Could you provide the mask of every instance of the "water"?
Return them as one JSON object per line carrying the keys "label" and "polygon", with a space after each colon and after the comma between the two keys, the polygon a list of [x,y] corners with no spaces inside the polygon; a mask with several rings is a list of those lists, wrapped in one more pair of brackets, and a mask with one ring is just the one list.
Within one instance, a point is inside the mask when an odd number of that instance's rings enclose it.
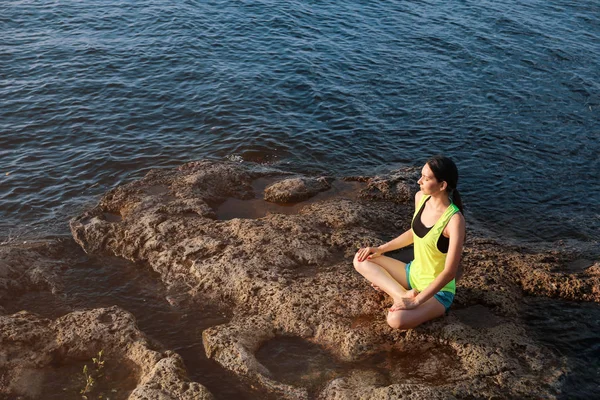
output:
{"label": "water", "polygon": [[526,325],[533,336],[562,359],[566,366],[566,375],[563,382],[561,399],[588,399],[597,397],[598,387],[600,380],[600,341],[597,334],[600,328],[600,305],[593,303],[583,303],[552,300],[541,298],[528,298],[524,303]]}
{"label": "water", "polygon": [[[600,8],[598,1],[536,0],[527,2],[491,1],[434,2],[345,0],[341,1],[192,0],[176,2],[107,0],[103,2],[67,1],[4,1],[0,10],[0,242],[67,234],[69,218],[94,205],[107,190],[142,176],[148,169],[174,167],[193,159],[210,158],[265,163],[308,174],[369,175],[423,163],[430,155],[442,152],[455,159],[462,175],[459,184],[466,207],[468,224],[505,239],[542,247],[565,242],[592,260],[600,254],[600,186],[596,177],[600,167]],[[136,290],[109,282],[122,292],[123,306],[137,315],[141,330],[183,355],[191,375],[222,398],[240,396],[243,390],[229,394],[211,381],[228,380],[219,375],[210,379],[197,372],[217,368],[201,356],[201,344],[196,334],[204,325],[186,329],[189,317],[178,311],[137,304]],[[106,306],[101,294],[80,283],[67,308]],[[30,310],[46,307],[49,314],[66,312],[64,304],[26,296],[21,304]],[[598,377],[576,374],[565,383],[570,388]],[[590,358],[580,365],[573,361],[575,371],[594,366]],[[163,330],[172,324],[179,332],[193,331],[189,337]],[[154,322],[144,317],[146,311],[159,316]],[[201,323],[209,326],[219,322],[211,317]],[[112,274],[110,264],[97,273]],[[546,332],[553,328],[542,323],[538,331]]]}
{"label": "water", "polygon": [[[16,297],[2,305],[9,315],[24,309],[47,318],[54,319],[76,310],[118,306],[134,315],[138,329],[165,348],[176,352],[183,357],[189,378],[204,385],[219,399],[248,399],[266,396],[242,381],[215,361],[206,357],[202,340],[202,331],[207,328],[229,322],[231,317],[226,310],[222,310],[200,299],[192,303],[169,293],[162,284],[159,277],[145,265],[138,265],[116,257],[86,255],[73,240],[60,239],[51,245],[57,258],[70,257],[61,274],[61,289],[58,295],[45,291],[32,291]],[[81,399],[80,391],[86,384],[81,372],[85,361],[71,361],[64,364],[52,365],[41,370],[32,371],[30,376],[25,375],[26,386],[34,399],[41,393],[53,393],[51,398],[70,399]],[[104,392],[104,398],[126,398],[135,387],[137,383],[130,371],[136,367],[123,365],[120,373],[114,360],[106,359],[106,365],[112,376],[112,381],[100,389],[95,388],[93,399]],[[87,360],[88,368],[92,367],[91,360]]]}
{"label": "water", "polygon": [[[307,387],[310,398],[317,398],[320,391],[332,380],[340,377],[349,376],[351,372],[359,370],[375,372],[378,376],[378,386],[385,386],[400,382],[405,383],[421,383],[433,386],[439,386],[456,380],[464,372],[461,368],[456,366],[456,352],[449,347],[430,343],[401,346],[395,349],[374,354],[366,359],[356,363],[339,361],[325,349],[317,345],[298,338],[290,337],[277,337],[263,344],[256,354],[257,359],[271,372],[276,380],[297,387]],[[419,359],[420,363],[415,363],[414,359]]]}
{"label": "water", "polygon": [[95,1],[3,2],[0,6],[0,167],[0,240],[67,233],[67,219],[95,203],[109,188],[142,176],[149,168],[175,166],[189,160],[226,157],[273,164],[304,173],[373,174],[408,165],[420,165],[432,154],[443,152],[455,158],[461,172],[460,186],[471,221],[499,236],[534,242],[575,241],[582,249],[597,246],[600,229],[600,189],[595,176],[600,168],[600,5],[593,1],[474,2],[346,1],[328,2],[302,1],[154,1],[138,2],[108,0],[100,5]]}
{"label": "water", "polygon": [[357,200],[359,191],[367,186],[358,182],[334,181],[330,184],[331,187],[327,191],[321,192],[306,200],[299,203],[285,204],[272,203],[265,201],[262,194],[265,188],[276,181],[279,178],[259,178],[252,183],[252,187],[255,194],[255,198],[240,200],[241,199],[230,198],[221,203],[216,210],[216,216],[218,219],[225,220],[236,218],[262,218],[271,213],[284,214],[297,214],[304,207],[312,203],[344,198],[353,200]]}

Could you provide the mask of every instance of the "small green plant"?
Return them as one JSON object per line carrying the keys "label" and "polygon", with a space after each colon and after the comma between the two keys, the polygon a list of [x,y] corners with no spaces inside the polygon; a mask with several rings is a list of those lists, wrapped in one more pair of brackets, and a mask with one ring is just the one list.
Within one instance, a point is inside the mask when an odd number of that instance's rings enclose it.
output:
{"label": "small green plant", "polygon": [[87,398],[86,394],[90,392],[95,382],[94,378],[93,378],[91,373],[88,372],[87,363],[83,368],[83,374],[85,378],[85,386],[80,392],[80,394],[84,395],[82,397],[87,400]]}
{"label": "small green plant", "polygon": [[98,357],[91,358],[93,363],[96,367],[96,372],[98,377],[104,376],[103,375],[103,370],[105,361],[102,358],[103,354],[103,350],[99,350]]}
{"label": "small green plant", "polygon": [[[88,369],[88,365],[85,364],[82,371],[85,379],[85,387],[79,391],[81,395],[83,399],[88,400],[88,395],[91,391],[97,380],[102,378],[104,374],[104,366],[105,360],[103,360],[103,350],[100,350],[97,356],[92,358],[92,361],[94,368],[93,370]],[[102,398],[101,394],[98,398]]]}

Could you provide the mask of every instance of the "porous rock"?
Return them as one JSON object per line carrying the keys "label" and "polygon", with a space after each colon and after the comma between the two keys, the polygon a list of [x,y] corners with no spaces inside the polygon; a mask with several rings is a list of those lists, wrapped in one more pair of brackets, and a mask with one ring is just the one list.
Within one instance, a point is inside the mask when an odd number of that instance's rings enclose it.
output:
{"label": "porous rock", "polygon": [[434,399],[439,400],[456,399],[453,395],[444,388],[436,387],[430,385],[414,383],[416,384],[397,383],[389,385],[385,384],[381,377],[376,376],[372,371],[356,371],[347,377],[338,378],[331,381],[322,392],[319,397],[320,400],[344,400],[348,399],[367,400],[402,399]]}
{"label": "porous rock", "polygon": [[0,246],[0,306],[11,300],[27,292],[36,291],[45,291],[56,294],[62,291],[63,286],[61,278],[61,270],[65,264],[64,260],[60,260],[53,247],[49,242],[42,241],[23,244],[15,244]]}
{"label": "porous rock", "polygon": [[186,375],[181,357],[174,352],[157,352],[136,326],[132,315],[117,307],[111,307],[70,313],[55,320],[47,319],[26,311],[10,315],[0,316],[0,395],[16,397],[21,396],[37,398],[41,396],[42,385],[49,367],[92,360],[102,349],[107,371],[116,364],[128,364],[138,383],[128,398],[132,400],[151,399],[214,399],[207,389],[196,383],[190,382]]}
{"label": "porous rock", "polygon": [[323,191],[330,189],[331,185],[325,177],[316,178],[299,177],[295,178],[291,178],[279,181],[267,187],[264,191],[264,199],[267,201],[277,203],[287,203],[300,202],[308,199]]}
{"label": "porous rock", "polygon": [[[344,378],[333,380],[320,395],[325,398],[391,398],[410,389],[416,398],[449,397],[448,393],[478,397],[555,397],[563,376],[561,361],[529,337],[519,318],[519,305],[524,293],[597,301],[598,277],[586,271],[570,275],[567,282],[548,265],[560,261],[540,255],[529,254],[470,237],[463,259],[464,277],[459,281],[455,309],[462,311],[406,332],[394,331],[385,324],[385,311],[391,300],[376,292],[352,269],[352,256],[360,245],[383,243],[408,228],[414,205],[411,191],[397,190],[367,179],[367,189],[360,200],[337,199],[309,203],[296,214],[286,215],[273,213],[261,218],[220,220],[216,218],[218,206],[229,197],[240,199],[254,198],[252,182],[268,173],[247,165],[212,161],[202,161],[184,165],[176,170],[151,172],[141,180],[116,188],[103,197],[98,206],[71,221],[71,230],[76,241],[87,251],[109,252],[128,259],[147,263],[168,286],[191,297],[198,295],[229,306],[235,311],[232,322],[205,330],[203,339],[207,355],[235,373],[285,398],[306,398],[308,391],[275,381],[270,371],[253,356],[261,344],[277,336],[299,336],[320,345],[341,361],[358,361],[372,354],[397,348],[410,343],[420,347],[435,343],[448,349],[455,358],[459,374],[452,382],[423,382],[406,387],[400,382],[385,382],[361,388],[357,397],[352,390],[360,385]],[[396,184],[407,181],[412,171],[388,181]],[[485,307],[485,321],[473,323],[482,309],[474,306]],[[119,218],[107,218],[107,212]]]}
{"label": "porous rock", "polygon": [[420,176],[419,168],[414,167],[407,168],[394,171],[388,174],[371,177],[357,176],[359,177],[345,177],[346,180],[366,182],[366,186],[360,190],[359,194],[361,198],[372,201],[390,201],[396,203],[406,203],[412,201],[419,188],[417,182]]}

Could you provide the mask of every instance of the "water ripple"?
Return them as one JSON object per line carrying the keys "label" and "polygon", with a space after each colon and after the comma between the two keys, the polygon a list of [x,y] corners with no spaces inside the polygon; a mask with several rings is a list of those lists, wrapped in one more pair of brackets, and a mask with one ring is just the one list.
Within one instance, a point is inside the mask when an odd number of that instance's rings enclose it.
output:
{"label": "water ripple", "polygon": [[137,3],[110,0],[101,4],[85,1],[32,3],[16,2],[1,5],[0,20],[4,34],[0,46],[0,200],[2,204],[0,234],[28,224],[49,233],[66,232],[66,220],[111,187],[138,177],[153,167],[171,167],[188,160],[209,157],[223,159],[237,154],[247,161],[279,164],[303,172],[367,173],[422,162],[433,153],[443,152],[455,157],[461,170],[461,184],[472,218],[496,233],[534,241],[569,239],[597,242],[600,223],[590,204],[600,204],[595,172],[599,170],[600,53],[595,46],[600,36],[600,6],[593,2],[537,1],[519,4],[509,1],[441,4],[437,2],[369,2],[259,1],[189,0],[175,4],[159,0]]}

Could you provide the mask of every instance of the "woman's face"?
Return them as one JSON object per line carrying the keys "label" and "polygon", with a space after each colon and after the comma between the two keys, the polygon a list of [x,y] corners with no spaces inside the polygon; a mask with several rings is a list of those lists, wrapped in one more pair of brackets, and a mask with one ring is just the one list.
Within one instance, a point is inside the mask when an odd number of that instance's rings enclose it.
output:
{"label": "woman's face", "polygon": [[421,176],[418,182],[420,189],[423,193],[427,195],[431,195],[439,192],[443,190],[444,182],[438,182],[428,164],[424,164],[426,165],[422,169]]}

